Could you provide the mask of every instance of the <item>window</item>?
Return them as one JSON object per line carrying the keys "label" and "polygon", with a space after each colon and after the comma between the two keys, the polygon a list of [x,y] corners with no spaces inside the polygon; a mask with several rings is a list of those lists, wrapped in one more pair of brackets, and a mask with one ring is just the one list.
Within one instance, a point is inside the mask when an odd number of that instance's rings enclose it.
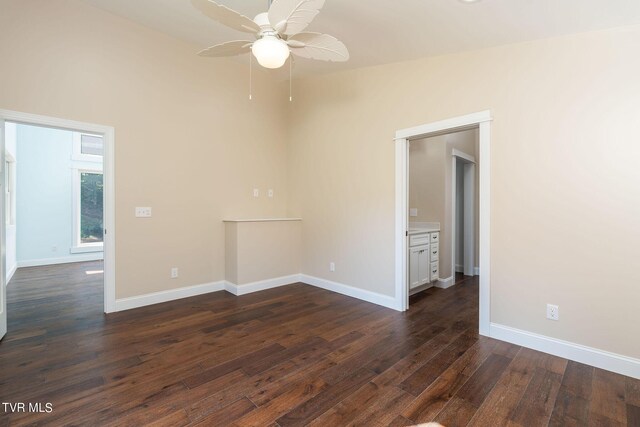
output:
{"label": "window", "polygon": [[73,222],[73,237],[74,245],[71,249],[71,253],[98,252],[103,250],[103,176],[102,171],[103,167],[104,139],[102,135],[82,132],[73,132],[73,147],[72,160],[74,161],[73,190],[74,215]]}
{"label": "window", "polygon": [[73,135],[73,152],[72,159],[76,161],[95,162],[103,162],[104,144],[103,136],[93,134],[74,132]]}
{"label": "window", "polygon": [[100,136],[85,134],[80,134],[80,150],[81,154],[103,156],[103,138]]}
{"label": "window", "polygon": [[103,171],[97,167],[86,169],[75,169],[73,177],[73,201],[74,205],[73,218],[73,237],[74,245],[69,252],[73,253],[98,252],[103,251],[103,234],[104,230],[103,217]]}
{"label": "window", "polygon": [[80,245],[103,243],[103,177],[102,173],[92,172],[80,172],[80,222],[79,220],[80,231],[79,235],[80,239]]}

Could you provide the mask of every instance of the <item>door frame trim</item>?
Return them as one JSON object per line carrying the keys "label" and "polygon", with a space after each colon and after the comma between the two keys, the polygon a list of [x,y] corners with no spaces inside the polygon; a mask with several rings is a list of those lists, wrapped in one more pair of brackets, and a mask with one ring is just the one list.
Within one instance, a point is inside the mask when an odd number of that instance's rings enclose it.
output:
{"label": "door frame trim", "polygon": [[395,280],[395,296],[397,309],[401,311],[407,310],[409,294],[407,282],[408,270],[407,242],[408,222],[408,142],[411,140],[450,133],[457,131],[475,128],[479,128],[479,151],[478,156],[479,178],[479,242],[480,272],[479,331],[481,335],[489,336],[490,332],[490,179],[491,110],[487,110],[396,131],[395,140]]}
{"label": "door frame trim", "polygon": [[[116,287],[115,276],[115,241],[116,237],[115,220],[115,131],[114,127],[53,117],[0,109],[0,119],[14,123],[31,125],[82,132],[102,134],[104,138],[103,172],[104,192],[104,227],[107,232],[104,237],[104,313],[110,313],[115,311],[115,291]],[[3,262],[7,254],[2,254]],[[5,152],[4,144],[0,149]]]}

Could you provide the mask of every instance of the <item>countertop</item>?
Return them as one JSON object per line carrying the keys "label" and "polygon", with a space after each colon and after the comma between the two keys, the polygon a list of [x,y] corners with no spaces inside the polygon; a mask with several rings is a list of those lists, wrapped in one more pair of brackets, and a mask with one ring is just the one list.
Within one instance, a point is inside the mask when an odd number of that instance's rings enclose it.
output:
{"label": "countertop", "polygon": [[430,226],[428,227],[410,227],[408,230],[408,234],[411,235],[433,232],[438,232],[440,231],[440,227]]}
{"label": "countertop", "polygon": [[234,222],[238,223],[243,222],[273,222],[294,221],[302,221],[302,219],[300,218],[264,218],[260,219],[226,219],[222,221],[225,222]]}

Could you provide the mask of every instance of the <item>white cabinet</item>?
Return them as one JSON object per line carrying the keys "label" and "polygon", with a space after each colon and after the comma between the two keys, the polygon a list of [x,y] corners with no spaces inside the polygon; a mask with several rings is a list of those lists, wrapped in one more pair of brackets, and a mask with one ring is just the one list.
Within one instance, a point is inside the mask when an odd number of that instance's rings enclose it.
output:
{"label": "white cabinet", "polygon": [[430,282],[430,270],[429,249],[429,245],[423,245],[421,246],[411,247],[409,252],[410,280],[410,290]]}
{"label": "white cabinet", "polygon": [[409,289],[412,290],[428,283],[433,282],[439,278],[439,232],[435,231],[433,232],[416,233],[409,236]]}

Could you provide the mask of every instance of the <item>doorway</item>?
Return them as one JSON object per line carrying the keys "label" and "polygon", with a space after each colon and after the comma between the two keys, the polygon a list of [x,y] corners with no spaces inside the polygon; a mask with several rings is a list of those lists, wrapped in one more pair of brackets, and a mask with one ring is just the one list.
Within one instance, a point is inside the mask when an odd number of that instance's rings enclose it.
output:
{"label": "doorway", "polygon": [[38,277],[43,275],[37,269],[45,269],[48,275],[59,276],[56,268],[73,275],[77,269],[87,276],[87,281],[95,287],[99,276],[104,270],[104,279],[100,289],[103,311],[107,313],[114,311],[115,303],[114,260],[114,176],[113,161],[114,130],[110,127],[4,110],[0,110],[0,148],[2,171],[0,175],[0,186],[4,193],[1,223],[2,258],[0,276],[0,337],[6,332],[7,298],[7,285],[17,269],[25,268],[25,272],[15,275],[25,284],[29,269]]}
{"label": "doorway", "polygon": [[395,213],[395,284],[396,308],[401,311],[407,310],[409,306],[408,267],[409,214],[408,179],[409,141],[471,129],[478,129],[478,156],[476,165],[478,169],[478,237],[479,242],[478,249],[479,268],[482,273],[479,282],[479,333],[489,336],[490,318],[490,191],[490,144],[491,114],[489,110],[396,131],[395,140],[395,157],[396,161],[395,174],[396,190]]}
{"label": "doorway", "polygon": [[452,230],[452,242],[453,276],[460,273],[466,276],[472,276],[479,275],[477,252],[477,225],[476,220],[477,216],[476,187],[476,163],[475,156],[471,156],[467,153],[454,149],[452,153],[452,209],[453,215],[451,219],[453,225]]}

